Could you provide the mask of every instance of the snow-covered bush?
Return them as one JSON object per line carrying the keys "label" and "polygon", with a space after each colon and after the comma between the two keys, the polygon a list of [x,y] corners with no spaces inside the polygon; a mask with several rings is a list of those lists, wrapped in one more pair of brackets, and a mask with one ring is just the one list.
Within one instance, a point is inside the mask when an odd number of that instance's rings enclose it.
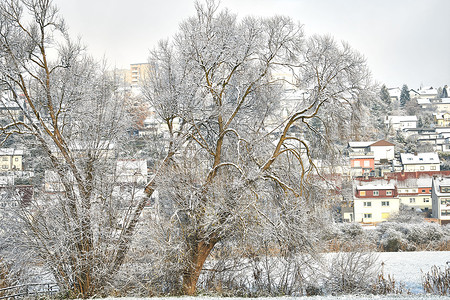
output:
{"label": "snow-covered bush", "polygon": [[345,294],[366,293],[368,289],[373,283],[378,271],[376,264],[377,257],[371,252],[339,252],[332,260],[328,276],[327,275],[326,289],[332,294]]}
{"label": "snow-covered bush", "polygon": [[394,229],[395,228],[388,227],[381,236],[380,243],[380,245],[384,251],[392,252],[396,252],[402,249],[406,243],[406,241],[403,237],[402,233]]}

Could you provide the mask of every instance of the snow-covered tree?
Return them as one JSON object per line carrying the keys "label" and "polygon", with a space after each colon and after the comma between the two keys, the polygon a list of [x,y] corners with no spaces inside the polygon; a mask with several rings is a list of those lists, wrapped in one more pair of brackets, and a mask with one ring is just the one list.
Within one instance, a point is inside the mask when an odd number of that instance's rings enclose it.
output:
{"label": "snow-covered tree", "polygon": [[[216,245],[223,244],[235,239],[246,240],[255,232],[269,232],[278,243],[277,247],[284,248],[284,242],[292,238],[289,250],[310,251],[307,220],[319,209],[324,199],[315,166],[311,158],[311,142],[305,139],[307,131],[319,137],[325,147],[331,147],[330,139],[343,130],[350,132],[360,116],[355,112],[371,95],[372,89],[364,58],[344,43],[338,43],[328,36],[305,36],[301,26],[288,18],[280,16],[268,18],[247,17],[242,19],[226,10],[220,10],[215,1],[206,1],[206,5],[196,4],[197,15],[183,22],[173,40],[162,41],[150,54],[150,73],[144,87],[146,97],[168,129],[167,154],[146,190],[149,196],[157,189],[161,198],[156,220],[161,226],[152,228],[152,233],[167,250],[154,250],[154,256],[166,253],[169,246],[171,259],[159,259],[160,262],[171,262],[173,272],[170,280],[180,280],[180,287],[185,294],[195,294],[197,282],[205,262]],[[283,89],[286,85],[303,91],[303,96],[289,107],[291,113],[285,118],[278,112],[284,96]],[[278,78],[277,73],[288,74]]]}
{"label": "snow-covered tree", "polygon": [[410,95],[408,86],[405,83],[402,87],[401,93],[400,96],[400,106],[403,107],[410,101]]}
{"label": "snow-covered tree", "polygon": [[383,84],[380,89],[380,93],[379,95],[382,101],[388,106],[392,105],[391,104],[391,101],[389,92],[386,86],[386,85]]}
{"label": "snow-covered tree", "polygon": [[13,103],[17,109],[3,114],[0,132],[4,141],[16,134],[26,137],[31,146],[40,149],[41,157],[35,157],[46,170],[46,193],[37,189],[33,202],[27,206],[19,205],[14,218],[5,221],[10,225],[6,229],[9,238],[2,244],[8,257],[2,257],[6,262],[29,262],[28,269],[32,266],[40,266],[49,271],[62,289],[70,291],[74,296],[89,297],[101,291],[119,269],[126,249],[123,245],[129,242],[135,223],[130,224],[133,210],[141,204],[135,185],[117,187],[116,154],[122,143],[126,142],[125,133],[128,125],[121,95],[114,90],[114,86],[103,67],[88,56],[80,42],[70,39],[63,22],[51,0],[5,0],[0,3],[0,83],[2,87],[2,103]]}

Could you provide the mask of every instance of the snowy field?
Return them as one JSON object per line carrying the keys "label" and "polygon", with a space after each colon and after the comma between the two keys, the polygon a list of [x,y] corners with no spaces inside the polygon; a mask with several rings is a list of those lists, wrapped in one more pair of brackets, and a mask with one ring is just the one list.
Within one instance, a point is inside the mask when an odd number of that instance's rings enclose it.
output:
{"label": "snowy field", "polygon": [[[397,283],[403,283],[405,287],[411,291],[414,295],[370,296],[324,296],[302,297],[282,297],[254,298],[252,299],[271,300],[301,299],[310,300],[342,300],[346,299],[359,300],[379,299],[394,300],[419,300],[450,299],[450,297],[424,295],[422,287],[422,272],[428,272],[433,265],[443,267],[450,261],[450,251],[444,251],[442,252],[386,252],[377,254],[379,263],[383,263],[384,274],[393,276]],[[158,299],[167,300],[190,300],[194,299],[207,300],[221,299],[217,297],[201,297],[177,297],[155,298],[148,298],[154,300]],[[230,298],[222,298],[228,300],[240,300],[249,298],[241,298],[234,297]],[[137,298],[107,298],[111,299],[131,300]],[[138,300],[144,300],[143,297]]]}
{"label": "snowy field", "polygon": [[424,273],[429,272],[432,266],[445,267],[447,261],[450,265],[450,251],[437,252],[431,251],[429,252],[389,252],[379,253],[379,263],[384,262],[384,271],[385,275],[389,274],[393,275],[395,280],[402,283],[414,294],[423,293],[422,284],[422,270]]}

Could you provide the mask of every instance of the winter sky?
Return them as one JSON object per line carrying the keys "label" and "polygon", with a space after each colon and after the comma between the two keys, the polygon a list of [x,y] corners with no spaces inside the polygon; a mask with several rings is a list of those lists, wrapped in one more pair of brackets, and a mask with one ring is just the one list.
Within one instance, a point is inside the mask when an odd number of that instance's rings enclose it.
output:
{"label": "winter sky", "polygon": [[[450,0],[221,0],[221,6],[229,9],[240,17],[248,15],[260,16],[287,15],[303,24],[306,34],[330,34],[338,40],[346,41],[365,56],[374,78],[378,83],[384,83],[389,87],[400,86],[405,83],[411,88],[418,88],[422,85],[436,87],[450,84]],[[81,36],[90,53],[99,58],[106,57],[110,65],[129,69],[129,64],[146,62],[149,49],[153,48],[159,40],[171,37],[177,30],[179,22],[194,14],[194,0],[54,0],[65,19],[72,36]]]}

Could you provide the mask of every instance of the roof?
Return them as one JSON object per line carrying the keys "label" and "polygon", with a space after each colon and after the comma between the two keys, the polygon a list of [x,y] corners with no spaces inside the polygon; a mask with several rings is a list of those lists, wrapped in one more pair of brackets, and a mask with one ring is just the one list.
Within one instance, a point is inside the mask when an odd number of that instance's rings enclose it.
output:
{"label": "roof", "polygon": [[371,146],[374,142],[375,141],[366,141],[364,142],[350,142],[348,143],[349,147],[354,148],[363,148]]}
{"label": "roof", "polygon": [[378,141],[370,145],[371,147],[376,146],[395,146],[395,145],[391,143],[384,140],[379,140],[381,141]]}
{"label": "roof", "polygon": [[393,123],[410,122],[415,122],[418,120],[417,116],[387,116],[386,118],[386,122]]}
{"label": "roof", "polygon": [[357,191],[358,190],[393,190],[395,189],[394,185],[390,184],[382,185],[376,185],[368,184],[370,185],[356,186]]}
{"label": "roof", "polygon": [[422,164],[439,164],[440,162],[439,158],[437,153],[432,152],[429,152],[425,153],[419,153],[415,154],[409,153],[402,153],[401,156],[401,160],[403,165]]}
{"label": "roof", "polygon": [[24,153],[23,150],[19,150],[12,148],[0,148],[0,155],[3,156],[7,155],[10,156],[16,155],[19,156],[23,156]]}
{"label": "roof", "polygon": [[448,177],[437,177],[432,179],[436,188],[435,187],[434,191],[438,197],[439,196],[445,195],[446,196],[450,194],[450,193],[444,193],[440,192],[440,186],[450,187],[450,178]]}

